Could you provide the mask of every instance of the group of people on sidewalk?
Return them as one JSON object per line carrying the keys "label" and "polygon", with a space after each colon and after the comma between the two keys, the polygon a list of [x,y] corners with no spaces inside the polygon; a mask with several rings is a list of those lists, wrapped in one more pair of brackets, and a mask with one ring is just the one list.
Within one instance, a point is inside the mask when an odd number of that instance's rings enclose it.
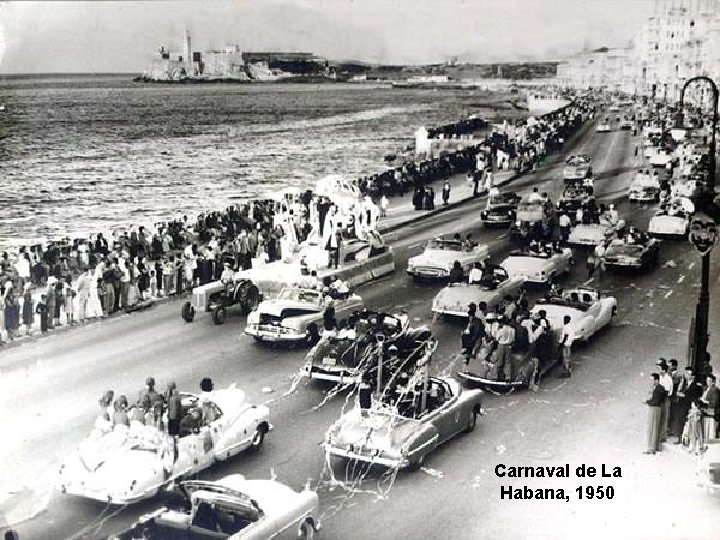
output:
{"label": "group of people on sidewalk", "polygon": [[698,455],[706,449],[708,441],[719,438],[718,428],[720,421],[720,392],[715,374],[709,373],[704,381],[698,381],[691,367],[686,367],[683,373],[678,370],[678,361],[672,358],[669,362],[661,357],[656,364],[660,371],[651,374],[652,384],[649,397],[645,400],[648,410],[647,448],[644,453],[651,454],[662,451],[664,442],[670,437],[677,437],[673,444],[684,444],[689,452]]}

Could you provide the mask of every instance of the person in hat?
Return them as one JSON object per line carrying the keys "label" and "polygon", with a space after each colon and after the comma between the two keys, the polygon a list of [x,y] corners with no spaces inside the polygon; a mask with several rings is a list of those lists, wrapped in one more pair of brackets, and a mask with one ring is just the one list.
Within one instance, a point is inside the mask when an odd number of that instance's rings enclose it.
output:
{"label": "person in hat", "polygon": [[470,358],[474,356],[479,341],[484,333],[484,326],[482,321],[477,315],[477,307],[475,303],[470,303],[468,307],[468,322],[461,335],[461,341],[462,353],[465,354],[466,360],[466,364],[469,362]]}
{"label": "person in hat", "polygon": [[647,439],[647,449],[643,454],[654,454],[661,450],[660,433],[661,410],[663,402],[666,400],[665,390],[660,383],[660,375],[657,373],[651,373],[652,385],[650,398],[645,401],[649,411],[648,416]]}
{"label": "person in hat", "polygon": [[44,334],[48,332],[48,308],[46,303],[47,301],[47,295],[42,294],[40,300],[35,308],[35,313],[39,315],[40,319],[41,331]]}
{"label": "person in hat", "polygon": [[214,388],[214,384],[211,378],[206,377],[201,380],[200,384],[201,394],[201,399],[202,401],[211,399],[212,393]]}
{"label": "person in hat", "polygon": [[666,393],[667,399],[664,400],[661,410],[660,437],[660,441],[664,443],[667,439],[668,421],[669,420],[670,398],[673,392],[673,381],[668,372],[668,366],[667,362],[664,358],[660,358],[656,363],[660,370],[660,377],[659,381]]}
{"label": "person in hat", "polygon": [[147,377],[145,382],[146,388],[139,393],[139,400],[144,402],[145,396],[149,397],[150,403],[157,401],[162,401],[162,398],[155,389],[155,378],[151,376]]}

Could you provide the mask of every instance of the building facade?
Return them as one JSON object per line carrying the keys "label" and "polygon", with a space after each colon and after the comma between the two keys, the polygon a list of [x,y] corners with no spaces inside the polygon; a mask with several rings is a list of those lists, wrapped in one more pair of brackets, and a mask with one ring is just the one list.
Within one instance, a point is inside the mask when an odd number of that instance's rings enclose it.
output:
{"label": "building facade", "polygon": [[604,48],[572,57],[558,67],[558,83],[575,88],[603,87],[631,94],[650,96],[673,101],[678,99],[680,91],[686,80],[699,75],[708,76],[720,82],[720,0],[655,0],[654,11],[632,40],[631,46],[625,49],[610,49]]}

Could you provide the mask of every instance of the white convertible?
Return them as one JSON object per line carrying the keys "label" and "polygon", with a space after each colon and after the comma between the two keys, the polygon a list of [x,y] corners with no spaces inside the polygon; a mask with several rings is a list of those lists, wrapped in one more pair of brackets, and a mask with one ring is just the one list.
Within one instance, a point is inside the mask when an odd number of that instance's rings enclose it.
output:
{"label": "white convertible", "polygon": [[599,244],[612,236],[619,227],[625,224],[621,221],[616,225],[602,219],[599,223],[584,224],[579,223],[571,229],[568,239],[568,243],[575,245],[579,245],[594,246]]}
{"label": "white convertible", "polygon": [[548,320],[554,330],[561,331],[565,315],[571,317],[570,323],[573,334],[573,341],[586,341],[602,328],[611,322],[617,311],[617,300],[613,297],[602,297],[599,291],[589,288],[581,287],[567,290],[561,296],[540,300],[532,309],[533,314],[545,311]]}
{"label": "white convertible", "polygon": [[520,275],[509,276],[504,268],[495,268],[491,277],[485,283],[452,283],[438,292],[432,303],[432,311],[437,314],[464,317],[468,317],[467,310],[469,304],[473,303],[477,306],[484,304],[490,312],[508,296],[514,299],[521,294],[526,279]]}
{"label": "white convertible", "polygon": [[689,199],[683,198],[675,198],[670,201],[666,209],[660,210],[650,220],[648,228],[648,233],[653,236],[675,236],[684,237],[688,235],[692,213],[694,212],[694,204]]}
{"label": "white convertible", "polygon": [[466,274],[475,262],[480,262],[489,256],[489,248],[485,245],[471,246],[460,240],[440,238],[432,239],[427,245],[423,253],[408,260],[407,274],[416,278],[431,278],[440,279],[448,277],[455,261],[459,262]]}
{"label": "white convertible", "polygon": [[538,252],[532,251],[513,251],[501,264],[510,277],[520,277],[528,282],[538,284],[547,284],[551,282],[557,277],[569,272],[572,261],[572,250],[568,248],[563,248],[559,251],[551,249]]}
{"label": "white convertible", "polygon": [[659,178],[648,174],[638,173],[628,189],[628,197],[631,202],[656,202],[659,200],[659,196],[661,189]]}
{"label": "white convertible", "polygon": [[133,421],[130,427],[119,425],[112,429],[108,421],[99,418],[94,431],[80,444],[76,453],[60,467],[59,488],[61,492],[118,505],[133,503],[154,496],[160,488],[176,479],[195,474],[207,468],[217,460],[224,460],[254,446],[260,446],[271,427],[269,420],[269,410],[266,406],[249,404],[246,400],[244,392],[232,385],[227,389],[213,391],[209,400],[190,393],[181,393],[182,417],[176,457],[173,448],[173,441],[166,433],[155,428]]}

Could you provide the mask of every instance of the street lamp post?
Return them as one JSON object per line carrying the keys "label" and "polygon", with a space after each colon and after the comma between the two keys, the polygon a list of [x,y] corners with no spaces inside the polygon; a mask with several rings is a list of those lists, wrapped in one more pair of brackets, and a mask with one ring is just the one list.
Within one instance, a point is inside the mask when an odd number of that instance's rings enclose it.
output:
{"label": "street lamp post", "polygon": [[701,289],[696,309],[694,323],[691,327],[689,364],[700,381],[707,372],[710,358],[707,349],[709,338],[708,330],[709,314],[709,275],[710,253],[717,241],[717,226],[712,219],[702,216],[698,216],[691,222],[690,239],[702,257],[701,280]]}
{"label": "street lamp post", "polygon": [[712,89],[713,109],[712,129],[709,153],[709,171],[707,195],[710,201],[705,201],[705,204],[712,201],[715,195],[716,165],[716,135],[718,119],[718,109],[720,98],[720,94],[716,83],[710,78],[706,76],[697,76],[686,81],[681,90],[678,108],[677,123],[677,127],[683,127],[684,120],[683,107],[685,91],[689,84],[698,81],[704,81],[710,84]]}

